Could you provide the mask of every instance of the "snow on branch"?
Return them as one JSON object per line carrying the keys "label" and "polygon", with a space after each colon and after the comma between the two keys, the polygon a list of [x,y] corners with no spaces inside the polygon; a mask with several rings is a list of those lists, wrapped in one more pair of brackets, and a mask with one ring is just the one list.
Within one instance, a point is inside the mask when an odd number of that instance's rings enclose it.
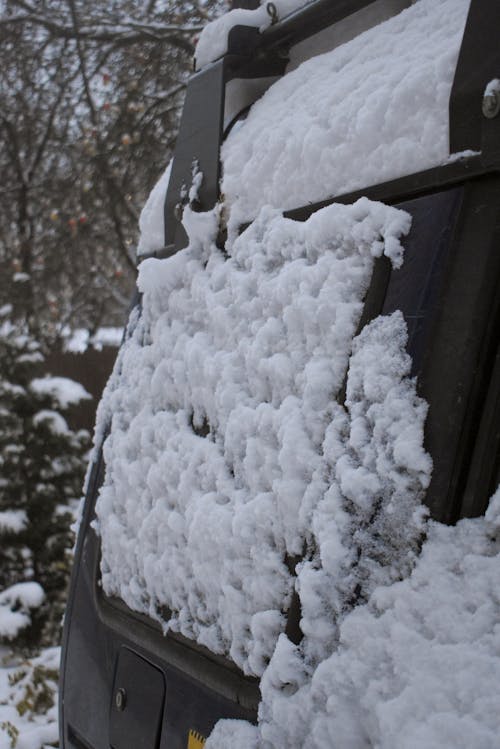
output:
{"label": "snow on branch", "polygon": [[3,534],[16,534],[21,532],[26,528],[27,522],[27,516],[24,510],[10,510],[5,511],[0,511],[0,536]]}
{"label": "snow on branch", "polygon": [[34,609],[38,608],[43,602],[45,598],[45,594],[42,587],[37,582],[24,582],[13,585],[0,593],[0,637],[10,640],[14,639],[20,632],[31,624],[31,619],[30,612]]}
{"label": "snow on branch", "polygon": [[46,376],[42,378],[36,378],[30,382],[30,388],[33,392],[39,395],[49,395],[57,401],[61,408],[67,408],[68,406],[75,405],[83,400],[87,400],[93,398],[82,385],[68,378],[59,377]]}

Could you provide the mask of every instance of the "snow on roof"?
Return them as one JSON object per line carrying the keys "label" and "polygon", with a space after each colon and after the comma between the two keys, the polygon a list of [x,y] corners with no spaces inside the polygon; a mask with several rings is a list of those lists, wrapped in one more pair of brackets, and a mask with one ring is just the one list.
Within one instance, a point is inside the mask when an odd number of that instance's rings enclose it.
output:
{"label": "snow on roof", "polygon": [[230,227],[252,220],[264,204],[284,209],[295,208],[425,169],[446,161],[449,155],[448,123],[448,103],[458,53],[470,0],[420,0],[409,8],[330,52],[313,58],[280,79],[254,104],[245,120],[230,133],[222,149],[223,168],[222,191],[230,211]]}
{"label": "snow on roof", "polygon": [[[298,207],[428,168],[450,160],[448,133],[448,102],[458,53],[470,0],[419,0],[413,6],[328,53],[313,58],[279,80],[254,104],[245,120],[232,130],[222,148],[223,175],[222,188],[231,237],[235,236],[238,226],[254,218],[261,207],[268,204],[283,210]],[[164,203],[170,172],[170,164],[153,190],[141,214],[138,256],[160,249],[164,244]],[[255,11],[235,10],[218,19],[213,28],[235,13],[262,13]]]}

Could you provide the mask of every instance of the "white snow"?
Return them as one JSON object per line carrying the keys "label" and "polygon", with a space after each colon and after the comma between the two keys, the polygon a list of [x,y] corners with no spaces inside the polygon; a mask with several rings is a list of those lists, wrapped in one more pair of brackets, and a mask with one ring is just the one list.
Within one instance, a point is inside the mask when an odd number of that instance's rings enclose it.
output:
{"label": "white snow", "polygon": [[123,335],[123,327],[117,327],[105,326],[97,329],[97,331],[89,338],[88,345],[98,350],[102,350],[102,348],[107,346],[118,347],[121,343]]}
{"label": "white snow", "polygon": [[40,749],[57,745],[58,738],[57,705],[57,684],[60,653],[60,648],[50,648],[42,651],[40,655],[28,661],[13,657],[6,652],[0,651],[2,666],[0,670],[0,749]]}
{"label": "white snow", "polygon": [[220,721],[206,745],[207,749],[272,747],[278,749],[318,748],[333,745],[348,749],[371,747],[382,749],[497,749],[499,732],[498,689],[500,673],[500,488],[492,500],[485,518],[461,521],[455,528],[429,522],[427,540],[413,572],[406,580],[375,589],[367,604],[352,611],[341,624],[339,646],[324,658],[291,695],[287,688],[291,677],[304,670],[303,654],[282,636],[262,681],[262,699],[258,728],[239,721]]}
{"label": "white snow", "polygon": [[[385,251],[397,266],[401,261],[400,236],[408,231],[411,219],[404,212],[362,199],[352,206],[331,205],[302,223],[286,220],[274,209],[266,209],[235,243],[229,259],[215,247],[216,216],[185,211],[190,247],[168,260],[146,260],[140,266],[139,287],[143,293],[143,316],[122,350],[100,409],[99,423],[112,419],[112,431],[105,444],[106,477],[96,507],[102,542],[102,577],[105,593],[120,595],[131,607],[160,619],[165,605],[173,612],[164,624],[231,658],[249,673],[262,674],[285,622],[281,612],[289,602],[294,581],[284,562],[285,554],[299,554],[306,544],[316,549],[299,575],[300,592],[311,629],[311,655],[324,637],[317,615],[317,588],[338,569],[345,578],[332,597],[331,605],[341,610],[359,583],[366,595],[380,579],[391,579],[407,569],[423,524],[417,506],[432,467],[421,446],[425,407],[415,395],[404,347],[407,336],[399,313],[374,324],[355,342],[345,409],[333,401],[342,386],[374,258]],[[387,506],[392,514],[374,524],[379,540],[367,529],[360,541],[367,549],[355,565],[349,545],[353,525],[381,512]],[[322,539],[324,526],[338,518],[337,538]],[[347,512],[356,491],[360,501],[352,516]],[[382,567],[389,543],[393,562]],[[377,388],[368,382],[382,371]],[[377,507],[369,491],[377,490]]]}
{"label": "white snow", "polygon": [[475,151],[470,149],[466,149],[466,150],[459,152],[454,153],[449,156],[446,163],[451,163],[471,158],[480,155],[481,151]]}
{"label": "white snow", "polygon": [[165,243],[164,226],[164,206],[166,194],[170,177],[172,162],[170,162],[151,192],[145,205],[142,210],[139,221],[139,226],[141,232],[137,250],[138,257],[155,251],[163,247]]}
{"label": "white snow", "polygon": [[[470,0],[419,0],[413,6],[328,53],[313,58],[275,83],[251,109],[246,119],[233,128],[222,148],[224,209],[229,225],[231,241],[236,236],[239,225],[253,220],[264,205],[271,205],[281,210],[291,209],[476,154],[469,151],[449,156],[448,103],[458,53]],[[138,257],[164,246],[164,203],[171,167],[170,163],[151,193],[141,215]],[[220,24],[231,26],[238,14],[247,14],[252,18],[266,12],[263,7],[255,11],[236,10],[222,16],[204,29],[200,44],[206,34],[223,41]],[[290,0],[296,8],[306,3]]]}
{"label": "white snow", "polygon": [[11,586],[1,591],[0,592],[0,637],[7,639],[12,639],[16,637],[21,630],[28,626],[31,622],[30,611],[40,606],[45,598],[45,594],[42,587],[37,582],[23,582]]}
{"label": "white snow", "polygon": [[83,400],[93,398],[80,383],[65,377],[45,376],[45,377],[33,379],[30,384],[30,389],[39,395],[49,395],[56,400],[60,407],[64,409],[72,405],[77,404]]}
{"label": "white snow", "polygon": [[55,434],[63,435],[69,432],[68,424],[62,415],[55,411],[48,409],[43,409],[35,414],[33,418],[33,423],[35,426],[40,424],[45,423],[49,430]]}
{"label": "white snow", "polygon": [[408,9],[330,52],[313,58],[279,80],[254,104],[245,120],[230,133],[222,148],[223,168],[222,190],[229,213],[229,225],[233,235],[238,225],[254,218],[262,206],[269,205],[282,209],[294,208],[389,180],[443,163],[449,156],[448,103],[469,0],[420,0]]}
{"label": "white snow", "polygon": [[97,330],[92,336],[89,330],[83,328],[79,328],[72,330],[68,329],[64,331],[64,350],[73,353],[83,353],[90,348],[100,350],[105,346],[119,347],[123,336],[123,328],[117,327],[104,326],[97,329]]}
{"label": "white snow", "polygon": [[490,96],[494,96],[492,95],[498,96],[500,92],[500,79],[496,78],[489,81],[484,91],[483,97]]}
{"label": "white snow", "polygon": [[20,533],[26,528],[27,522],[27,516],[25,510],[8,510],[6,511],[0,511],[0,536],[4,533]]}
{"label": "white snow", "polygon": [[36,364],[44,362],[44,357],[42,353],[38,351],[33,351],[33,352],[22,354],[17,357],[17,362],[21,364]]}
{"label": "white snow", "polygon": [[[448,99],[469,0],[418,1],[408,10],[331,52],[309,61],[271,87],[223,147],[225,205],[205,214],[183,212],[191,245],[168,260],[145,260],[140,267],[141,318],[136,311],[99,410],[96,441],[112,423],[104,448],[106,475],[97,503],[95,525],[102,541],[102,581],[105,593],[120,596],[132,608],[230,658],[247,673],[261,676],[262,699],[257,727],[241,721],[219,721],[206,745],[207,749],[292,749],[337,746],[341,749],[497,749],[500,729],[497,695],[500,678],[500,490],[494,495],[485,518],[461,521],[454,529],[427,520],[421,503],[433,466],[422,445],[427,406],[417,395],[406,350],[406,327],[401,313],[376,318],[355,335],[375,256],[385,253],[397,268],[402,262],[401,240],[411,224],[405,213],[364,198],[351,206],[333,204],[302,223],[283,219],[281,211],[449,161]],[[165,172],[142,213],[140,254],[163,247],[163,207],[169,172]],[[228,28],[243,19],[237,10],[204,33],[198,63],[224,53]],[[300,598],[304,639],[297,647],[284,635],[286,611],[295,588]],[[230,241],[222,253],[214,242],[222,212],[229,213]],[[292,575],[284,559],[295,555],[301,559]],[[238,225],[253,221],[239,237]]]}
{"label": "white snow", "polygon": [[31,278],[32,277],[28,274],[23,272],[18,272],[13,275],[12,280],[16,283],[23,283],[28,282]]}
{"label": "white snow", "polygon": [[199,164],[197,160],[193,163],[192,172],[192,179],[191,186],[188,192],[189,205],[198,200],[199,190],[203,181],[203,174],[199,168]]}
{"label": "white snow", "polygon": [[[241,25],[258,28],[262,31],[271,25],[272,17],[267,10],[268,0],[261,0],[261,7],[255,10],[235,9],[224,14],[214,21],[205,26],[199,38],[195,52],[196,68],[201,69],[227,52],[227,45],[229,32],[235,25]],[[273,0],[280,21],[290,13],[308,4],[312,0]]]}

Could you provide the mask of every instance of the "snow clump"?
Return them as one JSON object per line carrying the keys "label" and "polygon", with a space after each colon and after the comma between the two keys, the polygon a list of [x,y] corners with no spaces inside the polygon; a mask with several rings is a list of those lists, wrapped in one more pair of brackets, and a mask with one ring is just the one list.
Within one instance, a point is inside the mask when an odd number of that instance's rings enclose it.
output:
{"label": "snow clump", "polygon": [[20,631],[31,625],[31,619],[30,612],[34,609],[39,608],[45,599],[45,594],[42,587],[37,582],[23,582],[11,586],[5,589],[0,592],[0,637],[8,640],[16,638]]}
{"label": "snow clump", "polygon": [[65,377],[53,376],[48,375],[41,378],[36,378],[31,381],[29,386],[32,391],[38,395],[49,395],[57,401],[61,408],[65,409],[82,401],[92,397],[80,383]]}
{"label": "snow clump", "polygon": [[143,208],[139,219],[140,235],[137,251],[138,257],[154,252],[163,247],[165,243],[164,230],[164,208],[165,198],[170,178],[172,162],[170,162],[151,192]]}
{"label": "snow clump", "polygon": [[430,521],[426,541],[413,572],[407,579],[374,589],[366,605],[357,607],[342,621],[338,647],[323,659],[292,695],[287,688],[288,672],[299,672],[303,661],[300,651],[282,636],[261,682],[262,696],[257,727],[241,721],[219,721],[206,744],[207,749],[227,749],[236,745],[244,749],[298,749],[304,747],[311,749],[337,745],[343,749],[374,747],[381,749],[496,749],[500,728],[497,694],[500,680],[500,598],[498,581],[500,572],[500,487],[494,496],[485,517],[460,521],[455,528]]}
{"label": "snow clump", "polygon": [[[4,511],[0,511],[0,533],[5,534],[14,534],[21,533],[27,527],[28,521],[27,515],[25,510],[8,510]],[[0,479],[0,486],[2,486],[4,479]]]}

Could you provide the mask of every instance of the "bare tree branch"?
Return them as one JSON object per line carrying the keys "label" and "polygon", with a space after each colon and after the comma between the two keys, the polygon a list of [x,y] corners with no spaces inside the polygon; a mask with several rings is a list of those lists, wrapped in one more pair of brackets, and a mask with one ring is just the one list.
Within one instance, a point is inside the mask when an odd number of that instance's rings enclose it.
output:
{"label": "bare tree branch", "polygon": [[152,40],[169,44],[190,54],[194,54],[194,45],[188,40],[203,29],[203,24],[193,24],[149,23],[131,18],[115,23],[104,18],[80,24],[77,29],[71,24],[61,22],[38,12],[36,8],[23,0],[11,0],[11,4],[22,9],[26,13],[15,16],[7,16],[0,20],[3,25],[25,23],[32,23],[45,28],[56,37],[66,39],[76,39],[124,46]]}

